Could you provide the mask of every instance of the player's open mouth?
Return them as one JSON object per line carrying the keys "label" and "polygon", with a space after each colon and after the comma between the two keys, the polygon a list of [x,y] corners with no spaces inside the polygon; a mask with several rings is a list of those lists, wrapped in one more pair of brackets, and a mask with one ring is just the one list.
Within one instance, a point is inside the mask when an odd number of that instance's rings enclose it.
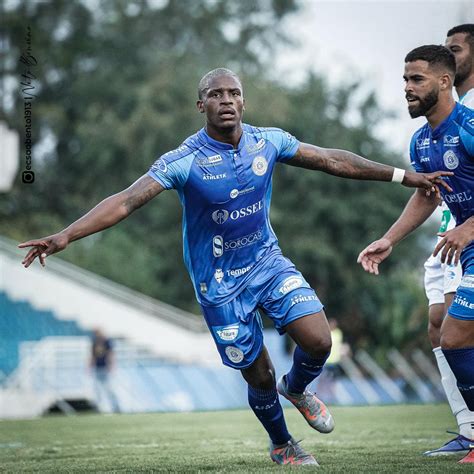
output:
{"label": "player's open mouth", "polygon": [[235,117],[235,111],[231,110],[224,110],[219,112],[219,117],[225,119],[231,119]]}
{"label": "player's open mouth", "polygon": [[409,104],[412,103],[416,102],[420,99],[413,97],[406,97],[406,99]]}

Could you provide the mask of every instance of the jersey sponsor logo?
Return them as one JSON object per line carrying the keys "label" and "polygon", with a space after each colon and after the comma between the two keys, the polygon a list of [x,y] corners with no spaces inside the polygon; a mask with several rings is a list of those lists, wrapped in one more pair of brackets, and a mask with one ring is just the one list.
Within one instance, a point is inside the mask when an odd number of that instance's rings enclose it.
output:
{"label": "jersey sponsor logo", "polygon": [[219,326],[213,327],[218,338],[222,340],[222,341],[229,342],[234,340],[237,338],[239,330],[239,323],[225,326]]}
{"label": "jersey sponsor logo", "polygon": [[244,357],[242,350],[234,346],[229,346],[225,348],[225,353],[229,360],[234,363],[239,363],[243,361]]}
{"label": "jersey sponsor logo", "polygon": [[164,173],[168,172],[166,171],[168,170],[166,161],[165,161],[162,156],[156,163],[156,166],[158,170]]}
{"label": "jersey sponsor logo", "polygon": [[222,281],[224,276],[223,270],[219,268],[215,270],[214,277],[219,285]]}
{"label": "jersey sponsor logo", "polygon": [[422,149],[429,148],[430,144],[430,140],[429,138],[421,139],[421,138],[416,140],[416,145],[417,149]]}
{"label": "jersey sponsor logo", "polygon": [[222,224],[226,222],[229,218],[234,221],[238,220],[238,219],[252,215],[258,212],[263,209],[263,199],[257,202],[250,205],[230,212],[224,209],[219,209],[213,212],[211,216],[214,221],[218,224]]}
{"label": "jersey sponsor logo", "polygon": [[255,175],[259,176],[263,176],[266,172],[268,168],[268,163],[265,157],[263,156],[256,156],[253,161],[252,164],[252,170]]}
{"label": "jersey sponsor logo", "polygon": [[250,154],[255,153],[259,151],[264,147],[266,142],[265,139],[261,138],[256,144],[251,145],[247,145],[247,152]]}
{"label": "jersey sponsor logo", "polygon": [[459,160],[457,156],[452,150],[449,150],[444,153],[443,158],[444,163],[446,167],[450,170],[456,169],[457,168],[459,164]]}
{"label": "jersey sponsor logo", "polygon": [[212,246],[213,244],[213,253],[214,257],[218,258],[222,256],[224,251],[223,249],[224,245],[223,239],[222,236],[218,235],[213,237]]}
{"label": "jersey sponsor logo", "polygon": [[445,194],[444,199],[447,203],[455,203],[455,202],[459,203],[468,201],[472,200],[472,196],[470,192],[468,191],[464,191],[464,192],[452,194]]}
{"label": "jersey sponsor logo", "polygon": [[223,209],[218,209],[212,213],[212,219],[218,224],[222,224],[226,222],[229,216],[229,212],[227,210]]}
{"label": "jersey sponsor logo", "polygon": [[458,146],[459,144],[459,136],[457,136],[446,135],[443,140],[444,146]]}
{"label": "jersey sponsor logo", "polygon": [[223,163],[222,157],[219,155],[215,155],[210,157],[198,158],[196,161],[199,166],[215,166],[219,165]]}
{"label": "jersey sponsor logo", "polygon": [[233,199],[239,196],[247,194],[251,192],[255,191],[255,186],[253,186],[243,190],[233,189],[230,193],[230,197]]}
{"label": "jersey sponsor logo", "polygon": [[262,229],[256,231],[244,236],[224,242],[222,236],[218,235],[213,237],[212,246],[213,244],[213,253],[214,257],[218,258],[222,256],[224,252],[236,250],[241,248],[255,244],[263,238],[263,234]]}
{"label": "jersey sponsor logo", "polygon": [[279,289],[279,292],[284,295],[293,290],[302,286],[303,282],[303,278],[296,276],[290,276],[284,280],[282,285]]}
{"label": "jersey sponsor logo", "polygon": [[291,307],[297,304],[312,301],[317,301],[318,299],[316,295],[305,295],[300,294],[293,296],[291,299]]}
{"label": "jersey sponsor logo", "polygon": [[237,278],[247,273],[253,266],[254,265],[248,265],[250,266],[240,268],[227,270],[227,275],[230,276]]}
{"label": "jersey sponsor logo", "polygon": [[224,252],[227,251],[239,249],[247,246],[255,244],[263,238],[263,233],[261,229],[242,237],[224,242]]}
{"label": "jersey sponsor logo", "polygon": [[470,288],[474,288],[474,275],[464,275],[461,280],[459,287]]}
{"label": "jersey sponsor logo", "polygon": [[203,174],[202,179],[206,181],[213,180],[225,179],[226,177],[226,173],[221,173],[223,174],[215,174],[217,175],[209,174]]}
{"label": "jersey sponsor logo", "polygon": [[429,162],[430,162],[430,158],[428,157],[421,157],[420,159],[420,163]]}

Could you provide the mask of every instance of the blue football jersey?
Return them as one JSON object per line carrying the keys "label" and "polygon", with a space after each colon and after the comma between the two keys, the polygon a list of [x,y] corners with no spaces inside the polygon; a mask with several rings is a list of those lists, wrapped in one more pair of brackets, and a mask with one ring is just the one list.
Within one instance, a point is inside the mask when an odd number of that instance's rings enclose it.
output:
{"label": "blue football jersey", "polygon": [[411,163],[417,172],[432,172],[440,170],[454,172],[453,176],[444,178],[454,191],[448,193],[444,188],[440,188],[444,200],[455,218],[457,225],[461,224],[474,214],[474,110],[457,103],[449,116],[437,127],[433,130],[427,123],[414,134],[410,146]]}
{"label": "blue football jersey", "polygon": [[281,253],[269,220],[273,170],[277,161],[283,162],[293,158],[300,144],[292,135],[278,128],[259,128],[244,124],[242,136],[236,150],[231,145],[214,140],[202,129],[184,141],[180,147],[160,157],[151,167],[148,174],[166,189],[177,189],[183,209],[183,234],[184,260],[193,283],[198,301],[205,305],[223,305],[243,291],[246,282],[264,261],[276,253]]}

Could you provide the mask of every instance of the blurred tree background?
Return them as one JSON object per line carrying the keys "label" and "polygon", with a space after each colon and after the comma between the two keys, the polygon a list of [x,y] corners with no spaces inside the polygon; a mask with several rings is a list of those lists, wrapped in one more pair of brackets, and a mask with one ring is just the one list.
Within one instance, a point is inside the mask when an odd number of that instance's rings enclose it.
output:
{"label": "blurred tree background", "polygon": [[[329,87],[325,76],[309,72],[301,85],[289,84],[284,77],[271,80],[272,59],[282,42],[291,41],[281,25],[285,17],[298,9],[297,0],[142,0],[55,0],[38,2],[13,0],[4,4],[1,34],[4,94],[0,118],[24,135],[20,78],[24,67],[18,60],[25,46],[26,28],[31,27],[32,53],[37,59],[33,109],[34,168],[36,179],[33,185],[22,184],[20,175],[9,193],[0,196],[0,224],[3,234],[19,242],[59,231],[107,196],[125,188],[146,171],[157,156],[176,147],[204,124],[195,107],[197,84],[201,76],[213,67],[228,66],[243,76],[247,104],[245,120],[253,125],[282,127],[304,141],[327,147],[348,149],[374,160],[406,168],[406,163],[376,138],[372,129],[384,116],[373,94],[360,94],[361,84],[351,81],[336,89]],[[426,253],[427,231],[420,231],[398,247],[378,278],[365,274],[355,261],[361,248],[378,236],[397,218],[411,191],[385,183],[351,181],[280,165],[274,176],[272,222],[284,253],[291,258],[317,291],[331,317],[336,317],[351,343],[381,350],[393,346],[404,348],[422,344],[426,347],[426,304],[419,275]],[[199,313],[199,309],[181,257],[181,208],[175,193],[165,193],[118,226],[78,242],[61,254],[62,258],[163,301]]]}

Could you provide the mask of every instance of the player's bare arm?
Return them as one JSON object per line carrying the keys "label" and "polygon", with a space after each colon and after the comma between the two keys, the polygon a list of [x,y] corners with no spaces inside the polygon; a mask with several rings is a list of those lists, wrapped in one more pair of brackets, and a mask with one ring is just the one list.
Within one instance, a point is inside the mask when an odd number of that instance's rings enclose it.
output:
{"label": "player's bare arm", "polygon": [[438,200],[434,194],[427,196],[423,190],[417,189],[408,202],[401,215],[381,239],[375,241],[365,248],[359,255],[357,260],[367,272],[378,275],[379,274],[378,265],[389,256],[394,246],[410,233],[418,227],[431,215],[438,205]]}
{"label": "player's bare arm", "polygon": [[27,268],[37,258],[44,267],[46,257],[65,249],[69,243],[110,227],[116,224],[127,217],[135,210],[139,208],[164,190],[160,184],[145,174],[128,188],[105,199],[82,217],[60,232],[40,239],[32,240],[19,244],[20,248],[32,247],[21,263]]}
{"label": "player's bare arm", "polygon": [[464,223],[448,231],[437,234],[442,237],[442,238],[435,248],[433,254],[435,257],[441,250],[441,262],[450,264],[454,263],[456,266],[459,262],[462,250],[474,240],[474,216],[465,221]]}
{"label": "player's bare arm", "polygon": [[[323,148],[304,143],[301,143],[295,155],[287,164],[308,169],[323,171],[329,174],[341,177],[353,179],[385,181],[392,181],[394,173],[394,167],[371,161],[353,153],[345,150]],[[402,183],[405,187],[420,188],[424,189],[429,196],[434,191],[439,198],[439,186],[442,186],[451,193],[452,189],[441,177],[454,174],[450,172],[439,171],[432,173],[417,173],[409,171],[405,171]]]}

